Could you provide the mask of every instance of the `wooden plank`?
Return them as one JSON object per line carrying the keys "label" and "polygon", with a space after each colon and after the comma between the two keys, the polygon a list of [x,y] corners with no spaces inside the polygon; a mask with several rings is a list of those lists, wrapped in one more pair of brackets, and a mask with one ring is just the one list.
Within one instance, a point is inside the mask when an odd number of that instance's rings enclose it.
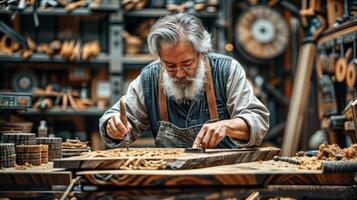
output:
{"label": "wooden plank", "polygon": [[85,171],[77,172],[77,175],[82,176],[86,183],[96,185],[123,186],[187,186],[191,185],[208,186],[253,186],[276,185],[354,185],[354,178],[353,173],[335,173],[323,174],[321,170],[307,170],[299,169],[295,166],[290,164],[278,165],[274,161],[270,160],[271,161],[254,162],[207,168],[202,169],[182,170],[107,170]]}
{"label": "wooden plank", "polygon": [[67,171],[52,172],[30,171],[26,171],[20,170],[18,171],[10,171],[0,172],[0,186],[33,186],[31,187],[38,186],[47,186],[49,187],[55,185],[69,185],[72,178],[71,172]]}
{"label": "wooden plank", "polygon": [[49,162],[48,164],[43,164],[40,166],[27,167],[22,169],[16,168],[2,168],[0,171],[0,186],[13,186],[15,185],[30,186],[34,187],[39,186],[66,185],[70,185],[69,184],[72,178],[72,175],[70,171],[66,171],[62,168],[53,168],[53,163]]}
{"label": "wooden plank", "polygon": [[303,119],[304,112],[306,108],[308,101],[308,97],[310,93],[310,86],[311,82],[310,79],[312,71],[314,65],[314,61],[316,50],[316,46],[311,43],[307,43],[302,46],[300,50],[296,76],[294,80],[293,91],[290,102],[288,116],[284,136],[282,147],[282,154],[285,156],[290,156],[296,153],[299,144]]}
{"label": "wooden plank", "polygon": [[[265,147],[263,148],[241,149],[207,149],[205,153],[183,153],[183,155],[178,157],[135,157],[136,158],[143,158],[147,160],[164,160],[168,163],[167,168],[172,169],[194,169],[208,167],[238,163],[255,161],[262,160],[269,160],[275,155],[279,153],[280,149],[272,147]],[[54,167],[58,168],[75,169],[118,169],[129,159],[134,157],[108,157],[91,158],[75,157],[67,158],[58,159],[54,160]],[[184,152],[184,149],[177,148],[177,152],[178,151]],[[130,148],[130,150],[135,150],[134,148]]]}

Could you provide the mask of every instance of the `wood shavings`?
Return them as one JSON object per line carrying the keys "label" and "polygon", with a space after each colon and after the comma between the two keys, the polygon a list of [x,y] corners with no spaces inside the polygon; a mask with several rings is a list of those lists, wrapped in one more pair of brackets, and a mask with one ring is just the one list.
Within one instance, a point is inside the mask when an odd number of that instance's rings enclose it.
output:
{"label": "wood shavings", "polygon": [[156,157],[165,158],[169,158],[181,156],[184,154],[183,151],[179,151],[175,149],[130,149],[128,152],[127,150],[123,148],[118,148],[120,149],[115,149],[104,151],[100,151],[86,152],[81,154],[81,157],[86,158],[107,157],[135,157],[152,158]]}
{"label": "wood shavings", "polygon": [[165,169],[167,163],[166,161],[162,159],[158,160],[148,160],[141,158],[129,158],[124,164],[120,166],[120,169],[125,170],[152,170]]}
{"label": "wood shavings", "polygon": [[72,140],[74,139],[67,139],[65,143],[64,141],[62,144],[62,148],[68,148],[66,149],[75,148],[85,148],[87,147],[87,143],[89,142],[81,142],[80,140],[76,139]]}
{"label": "wood shavings", "polygon": [[301,157],[296,157],[296,159],[300,160],[301,164],[299,165],[299,169],[319,170],[322,169],[322,162],[325,161],[347,160],[357,160],[357,144],[354,144],[350,147],[343,149],[342,149],[336,144],[329,145],[326,143],[324,143],[319,146],[319,151],[316,156],[310,157],[305,156]]}
{"label": "wood shavings", "polygon": [[173,158],[181,156],[185,153],[182,151],[175,149],[131,149],[128,151],[123,148],[118,149],[114,149],[105,151],[101,151],[87,152],[81,154],[81,157],[85,158],[116,157],[125,157],[129,158],[118,168],[124,170],[154,170],[165,169],[167,165],[167,161],[164,160],[164,158]]}

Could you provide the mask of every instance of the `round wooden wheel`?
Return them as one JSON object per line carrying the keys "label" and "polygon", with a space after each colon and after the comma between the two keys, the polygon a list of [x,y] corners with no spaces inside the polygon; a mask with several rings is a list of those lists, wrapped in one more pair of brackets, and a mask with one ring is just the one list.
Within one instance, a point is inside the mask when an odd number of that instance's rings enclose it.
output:
{"label": "round wooden wheel", "polygon": [[338,59],[335,66],[335,77],[337,82],[343,82],[346,76],[347,68],[347,63],[345,58],[342,57]]}
{"label": "round wooden wheel", "polygon": [[253,7],[242,13],[239,17],[235,25],[235,33],[236,45],[240,47],[247,55],[256,59],[272,59],[280,55],[286,48],[288,44],[289,38],[289,30],[286,22],[281,14],[275,10],[269,7],[263,6],[256,6],[258,7]]}
{"label": "round wooden wheel", "polygon": [[350,65],[349,63],[347,67],[346,80],[346,85],[349,87],[353,87],[355,86],[356,78],[356,67],[354,63],[350,63]]}

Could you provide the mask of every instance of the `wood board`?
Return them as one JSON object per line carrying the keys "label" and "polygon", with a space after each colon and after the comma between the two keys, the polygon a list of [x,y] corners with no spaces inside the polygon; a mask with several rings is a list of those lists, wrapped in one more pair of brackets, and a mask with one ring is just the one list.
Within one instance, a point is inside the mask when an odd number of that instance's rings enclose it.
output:
{"label": "wood board", "polygon": [[84,182],[94,185],[123,186],[210,186],[253,186],[276,185],[355,185],[353,173],[332,173],[324,174],[322,170],[306,170],[300,169],[295,165],[284,163],[279,166],[274,160],[267,161],[244,163],[224,166],[220,166],[201,169],[183,170],[105,170],[85,171],[77,172],[77,176],[82,176]]}
{"label": "wood board", "polygon": [[0,186],[16,186],[47,187],[51,187],[54,185],[69,185],[72,179],[72,175],[70,171],[64,171],[64,169],[57,168],[55,169],[52,168],[52,162],[47,164],[43,164],[40,166],[32,166],[34,167],[24,169],[6,168],[0,170]]}
{"label": "wood board", "polygon": [[[167,169],[195,169],[216,166],[247,162],[257,161],[262,160],[269,160],[280,152],[280,149],[272,147],[261,147],[263,148],[239,149],[207,149],[205,153],[184,153],[182,156],[178,157],[167,158],[163,157],[153,157],[149,158],[145,157],[146,160],[164,160],[168,162]],[[126,161],[133,157],[121,157],[99,158],[92,158],[73,157],[69,158],[65,158],[59,159],[54,160],[54,167],[58,168],[75,169],[94,169],[98,170],[105,169],[119,169]],[[184,151],[184,149],[177,148],[177,151]]]}

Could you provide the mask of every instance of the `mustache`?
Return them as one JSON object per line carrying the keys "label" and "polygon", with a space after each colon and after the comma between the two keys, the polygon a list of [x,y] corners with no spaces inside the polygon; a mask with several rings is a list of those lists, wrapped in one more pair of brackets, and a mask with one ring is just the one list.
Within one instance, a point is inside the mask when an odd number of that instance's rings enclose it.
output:
{"label": "mustache", "polygon": [[194,81],[197,79],[194,77],[188,77],[180,78],[174,77],[171,79],[175,82],[186,81]]}

